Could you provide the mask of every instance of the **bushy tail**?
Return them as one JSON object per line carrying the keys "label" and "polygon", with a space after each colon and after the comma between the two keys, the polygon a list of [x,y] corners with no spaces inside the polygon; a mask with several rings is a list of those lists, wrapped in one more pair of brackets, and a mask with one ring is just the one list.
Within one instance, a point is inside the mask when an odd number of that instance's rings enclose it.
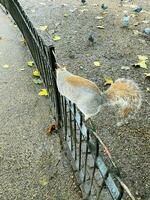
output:
{"label": "bushy tail", "polygon": [[118,111],[118,115],[121,117],[126,118],[131,114],[132,114],[136,113],[141,106],[142,98],[141,92],[138,86],[134,81],[122,78],[121,79],[117,79],[108,89],[106,92],[106,94],[107,102],[111,105],[116,107]]}

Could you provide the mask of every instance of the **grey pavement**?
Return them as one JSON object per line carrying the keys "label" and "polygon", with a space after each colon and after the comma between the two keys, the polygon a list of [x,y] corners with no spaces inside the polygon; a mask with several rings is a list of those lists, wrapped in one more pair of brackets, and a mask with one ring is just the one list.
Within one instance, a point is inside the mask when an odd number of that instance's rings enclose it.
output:
{"label": "grey pavement", "polygon": [[[46,136],[45,129],[52,120],[51,111],[51,106],[48,98],[37,96],[41,86],[38,86],[33,83],[32,69],[27,66],[26,62],[32,58],[28,49],[21,41],[21,34],[18,28],[12,23],[11,18],[7,16],[0,10],[0,200],[12,200],[16,199],[23,200],[28,200],[32,199],[47,200],[59,199],[63,200],[80,199],[80,193],[75,183],[72,172],[67,160],[60,150],[59,139],[57,133],[53,133],[50,137]],[[4,68],[3,65],[8,65],[8,68]]]}

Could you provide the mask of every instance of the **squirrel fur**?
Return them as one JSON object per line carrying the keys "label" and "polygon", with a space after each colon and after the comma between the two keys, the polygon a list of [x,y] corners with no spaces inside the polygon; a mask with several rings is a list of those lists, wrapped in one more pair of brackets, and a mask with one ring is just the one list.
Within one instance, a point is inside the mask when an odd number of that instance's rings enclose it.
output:
{"label": "squirrel fur", "polygon": [[134,81],[122,78],[118,79],[104,92],[100,91],[96,84],[89,80],[79,76],[74,75],[68,71],[64,68],[59,67],[61,68],[56,69],[56,76],[57,86],[59,91],[61,95],[66,97],[71,101],[76,104],[76,105],[81,112],[85,115],[85,120],[87,120],[98,114],[100,111],[102,106],[107,104],[108,105],[117,107],[118,111],[117,115],[123,118],[127,118],[129,115],[137,112],[141,105],[142,98],[140,90],[138,86]]}

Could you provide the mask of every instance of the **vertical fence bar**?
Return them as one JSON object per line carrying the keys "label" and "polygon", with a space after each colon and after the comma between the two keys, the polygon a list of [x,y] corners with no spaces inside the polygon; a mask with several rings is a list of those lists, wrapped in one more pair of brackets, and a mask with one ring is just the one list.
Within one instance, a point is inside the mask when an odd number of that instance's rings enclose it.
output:
{"label": "vertical fence bar", "polygon": [[48,49],[49,61],[50,65],[51,63],[52,75],[52,79],[54,91],[55,97],[56,108],[54,109],[56,109],[57,119],[58,127],[62,126],[61,125],[62,116],[61,112],[61,108],[60,95],[57,87],[56,78],[56,61],[53,53],[54,49],[53,47],[49,47]]}
{"label": "vertical fence bar", "polygon": [[85,158],[84,171],[84,176],[83,180],[85,183],[87,172],[87,165],[88,153],[89,147],[88,149],[89,141],[89,130],[87,130],[87,134],[86,143],[86,147]]}
{"label": "vertical fence bar", "polygon": [[68,119],[67,114],[67,102],[65,98],[65,106],[64,119],[65,133],[65,140],[67,140],[67,130],[68,132],[67,128],[67,123],[68,125],[67,121],[67,117]]}
{"label": "vertical fence bar", "polygon": [[[70,128],[70,132],[71,146],[71,151],[73,151],[73,133],[72,120],[72,113],[70,108],[69,110],[69,114]],[[72,104],[70,100],[69,102],[69,106],[71,109]]]}
{"label": "vertical fence bar", "polygon": [[76,108],[75,104],[73,104],[74,116],[74,145],[75,143],[74,148],[74,152],[75,162],[77,159],[77,140],[76,136],[77,132],[76,127],[76,118],[75,120],[76,114]]}
{"label": "vertical fence bar", "polygon": [[81,130],[83,121],[83,117],[81,113],[80,114],[80,130],[79,135],[80,133],[79,138],[79,170],[81,170],[81,155],[82,141],[82,134]]}

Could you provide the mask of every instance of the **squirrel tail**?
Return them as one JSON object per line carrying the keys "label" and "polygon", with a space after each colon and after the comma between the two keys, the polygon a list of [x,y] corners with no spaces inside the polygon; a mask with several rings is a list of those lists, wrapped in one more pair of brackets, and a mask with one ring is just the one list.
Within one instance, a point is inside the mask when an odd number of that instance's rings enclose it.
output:
{"label": "squirrel tail", "polygon": [[111,105],[116,107],[118,112],[117,114],[121,117],[123,118],[127,118],[130,114],[135,114],[141,106],[142,99],[142,95],[140,90],[137,84],[132,80],[121,78],[122,79],[117,79],[108,89],[105,94],[106,95],[107,103]]}

